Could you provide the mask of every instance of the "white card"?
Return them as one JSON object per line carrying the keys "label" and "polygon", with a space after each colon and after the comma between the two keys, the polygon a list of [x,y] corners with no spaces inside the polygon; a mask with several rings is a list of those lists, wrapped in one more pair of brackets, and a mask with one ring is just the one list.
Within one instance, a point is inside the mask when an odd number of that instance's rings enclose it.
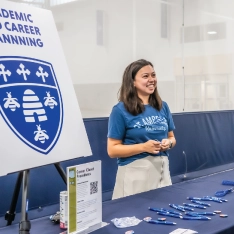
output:
{"label": "white card", "polygon": [[186,229],[179,228],[169,233],[170,234],[194,234],[199,233],[193,230],[187,229]]}

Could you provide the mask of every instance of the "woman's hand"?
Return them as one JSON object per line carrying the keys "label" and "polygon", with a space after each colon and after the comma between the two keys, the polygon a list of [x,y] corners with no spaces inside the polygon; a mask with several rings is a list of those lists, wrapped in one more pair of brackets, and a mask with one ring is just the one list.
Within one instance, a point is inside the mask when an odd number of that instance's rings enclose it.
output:
{"label": "woman's hand", "polygon": [[161,144],[161,151],[165,151],[169,149],[170,149],[171,141],[168,139],[162,139]]}
{"label": "woman's hand", "polygon": [[161,143],[157,141],[153,140],[149,140],[143,144],[144,150],[146,152],[153,154],[158,154],[161,148]]}

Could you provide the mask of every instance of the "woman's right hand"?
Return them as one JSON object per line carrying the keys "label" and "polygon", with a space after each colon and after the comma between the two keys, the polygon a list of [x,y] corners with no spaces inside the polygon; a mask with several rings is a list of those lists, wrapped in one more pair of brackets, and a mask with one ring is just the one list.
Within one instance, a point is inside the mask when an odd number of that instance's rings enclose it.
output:
{"label": "woman's right hand", "polygon": [[161,148],[161,143],[159,141],[151,140],[146,141],[148,142],[143,143],[144,149],[144,151],[152,154],[158,154]]}

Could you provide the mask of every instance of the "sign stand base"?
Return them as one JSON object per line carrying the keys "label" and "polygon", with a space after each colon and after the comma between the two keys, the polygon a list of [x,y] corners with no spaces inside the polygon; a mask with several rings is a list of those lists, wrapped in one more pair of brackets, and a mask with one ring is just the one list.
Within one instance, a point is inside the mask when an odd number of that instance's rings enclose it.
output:
{"label": "sign stand base", "polygon": [[24,172],[23,170],[23,182],[22,187],[23,185],[22,192],[22,203],[21,216],[21,220],[19,226],[19,234],[29,234],[30,232],[31,225],[30,221],[28,221],[27,213],[28,211],[28,202],[27,198],[28,192],[28,186],[29,174],[29,170],[25,170]]}
{"label": "sign stand base", "polygon": [[19,196],[20,188],[22,181],[23,175],[23,171],[19,172],[15,187],[12,200],[11,205],[9,211],[6,212],[5,216],[5,220],[7,220],[7,226],[11,225],[14,220],[15,216],[15,210],[17,202],[18,196]]}
{"label": "sign stand base", "polygon": [[[22,201],[21,216],[21,220],[19,224],[19,234],[29,234],[30,232],[29,233],[31,226],[30,221],[27,220],[28,202],[27,203],[28,188],[29,174],[29,170],[24,170],[26,171],[21,171],[19,172],[14,191],[11,204],[9,211],[6,212],[5,216],[5,220],[7,220],[7,226],[11,225],[14,220],[15,216],[15,211],[19,194],[21,185],[22,183]],[[67,183],[66,174],[63,169],[59,163],[55,163],[54,165],[65,183],[66,185]]]}

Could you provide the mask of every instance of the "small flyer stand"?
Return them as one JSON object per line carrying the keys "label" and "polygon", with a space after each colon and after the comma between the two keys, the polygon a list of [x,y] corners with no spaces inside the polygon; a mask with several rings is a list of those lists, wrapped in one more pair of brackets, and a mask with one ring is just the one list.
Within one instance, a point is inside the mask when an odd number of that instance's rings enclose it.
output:
{"label": "small flyer stand", "polygon": [[68,198],[68,223],[67,234],[84,234],[89,233],[102,227],[107,224],[102,222],[102,199],[101,176],[101,161],[96,161],[67,168],[68,179],[67,177]]}

